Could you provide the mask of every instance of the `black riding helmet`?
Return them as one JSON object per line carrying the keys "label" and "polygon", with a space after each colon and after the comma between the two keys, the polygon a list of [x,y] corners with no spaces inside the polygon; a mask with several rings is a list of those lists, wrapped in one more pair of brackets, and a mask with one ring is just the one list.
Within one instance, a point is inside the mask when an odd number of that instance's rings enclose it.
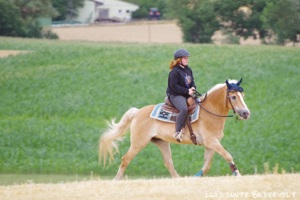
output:
{"label": "black riding helmet", "polygon": [[189,57],[190,55],[190,53],[185,49],[179,49],[175,51],[174,55],[174,59],[180,58],[183,57]]}

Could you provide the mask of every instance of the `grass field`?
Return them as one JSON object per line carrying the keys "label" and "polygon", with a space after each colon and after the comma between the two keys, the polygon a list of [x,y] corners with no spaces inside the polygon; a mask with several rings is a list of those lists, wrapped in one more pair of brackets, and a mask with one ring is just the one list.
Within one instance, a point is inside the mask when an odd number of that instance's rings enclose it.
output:
{"label": "grass field", "polygon": [[[187,48],[192,55],[190,65],[193,69],[198,91],[204,93],[215,84],[224,82],[226,78],[238,79],[243,76],[243,85],[246,95],[245,100],[251,112],[251,119],[247,121],[237,121],[228,119],[222,144],[233,156],[242,174],[253,174],[267,171],[300,172],[299,151],[300,141],[298,137],[300,132],[298,123],[300,110],[298,103],[300,92],[298,88],[300,71],[300,48],[269,46],[226,46],[179,44],[149,44],[52,41],[8,38],[0,38],[0,50],[24,50],[30,53],[0,58],[0,85],[1,89],[0,116],[0,174],[79,174],[88,175],[92,173],[98,176],[113,177],[117,171],[121,156],[126,152],[129,146],[129,136],[120,146],[120,155],[116,155],[116,162],[105,169],[98,166],[97,143],[100,135],[105,129],[105,121],[115,117],[119,119],[126,110],[133,106],[141,108],[146,105],[160,103],[164,98],[169,69],[168,65],[174,51],[181,46]],[[170,177],[163,164],[160,152],[154,145],[150,145],[133,160],[126,173],[128,177]],[[172,145],[173,161],[178,173],[184,176],[194,175],[203,165],[203,147],[183,145]],[[225,175],[230,172],[228,165],[220,156],[216,155],[208,176]]]}

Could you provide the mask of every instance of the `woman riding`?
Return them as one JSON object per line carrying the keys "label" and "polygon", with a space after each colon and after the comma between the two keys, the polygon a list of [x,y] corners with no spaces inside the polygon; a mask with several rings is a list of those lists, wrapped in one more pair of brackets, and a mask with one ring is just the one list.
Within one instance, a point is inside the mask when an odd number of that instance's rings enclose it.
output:
{"label": "woman riding", "polygon": [[188,51],[184,49],[178,49],[174,54],[174,60],[170,64],[170,68],[171,70],[169,74],[168,81],[168,87],[166,92],[169,99],[174,106],[179,110],[179,114],[177,118],[174,137],[177,139],[177,137],[180,132],[185,125],[185,122],[188,114],[188,110],[187,99],[191,96],[193,96],[196,88],[196,86],[194,82],[193,73],[191,69],[188,65],[188,60],[190,55]]}

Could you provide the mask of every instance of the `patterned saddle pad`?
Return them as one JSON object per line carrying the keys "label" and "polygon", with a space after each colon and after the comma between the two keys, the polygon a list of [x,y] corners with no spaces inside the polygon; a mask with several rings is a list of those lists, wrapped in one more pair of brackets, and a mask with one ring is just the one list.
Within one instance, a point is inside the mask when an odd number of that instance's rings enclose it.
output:
{"label": "patterned saddle pad", "polygon": [[[175,113],[163,110],[162,107],[162,105],[165,103],[160,103],[155,106],[150,115],[150,117],[158,120],[171,123],[175,123],[176,119],[178,115],[178,113]],[[190,114],[191,122],[192,123],[198,120],[200,110],[200,106],[198,105],[197,105],[196,106],[195,112],[191,115]]]}

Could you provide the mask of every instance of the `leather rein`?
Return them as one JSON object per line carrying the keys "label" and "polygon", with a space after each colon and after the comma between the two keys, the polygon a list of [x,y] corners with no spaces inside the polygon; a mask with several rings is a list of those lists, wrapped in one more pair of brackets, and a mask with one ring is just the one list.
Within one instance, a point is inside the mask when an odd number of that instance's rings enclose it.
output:
{"label": "leather rein", "polygon": [[[216,114],[208,110],[202,105],[201,104],[205,101],[207,97],[207,92],[205,95],[204,99],[202,101],[198,101],[197,98],[202,96],[202,94],[196,91],[195,92],[195,96],[194,98],[195,100],[200,106],[202,108],[207,112],[212,115],[216,116],[217,117],[233,117],[234,115],[222,115]],[[230,92],[234,91],[233,90],[229,91],[231,90],[227,90],[227,96],[228,102],[227,100],[226,103],[227,106],[229,100],[230,103],[232,108],[232,109],[234,113],[235,114],[236,114],[236,112],[230,98],[229,93]],[[238,119],[238,116],[235,118]]]}

